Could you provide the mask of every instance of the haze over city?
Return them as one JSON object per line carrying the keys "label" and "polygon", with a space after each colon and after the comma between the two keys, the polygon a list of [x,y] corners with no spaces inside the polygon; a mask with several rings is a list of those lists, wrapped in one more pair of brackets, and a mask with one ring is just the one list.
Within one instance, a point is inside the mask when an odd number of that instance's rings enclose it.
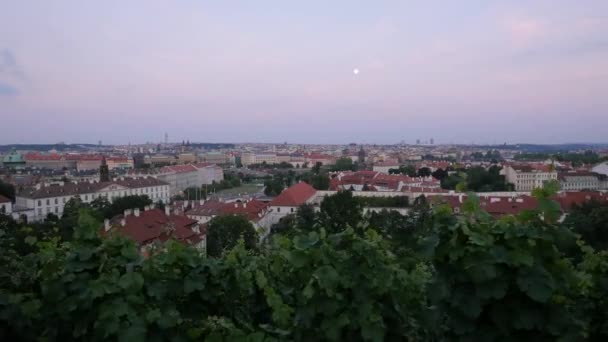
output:
{"label": "haze over city", "polygon": [[0,13],[0,116],[3,128],[0,144],[69,142],[116,143],[160,141],[166,131],[174,141],[188,140],[213,142],[394,143],[434,137],[437,143],[517,143],[606,142],[608,99],[608,1],[431,1],[417,2],[391,1],[264,1],[214,2],[192,1],[2,1]]}

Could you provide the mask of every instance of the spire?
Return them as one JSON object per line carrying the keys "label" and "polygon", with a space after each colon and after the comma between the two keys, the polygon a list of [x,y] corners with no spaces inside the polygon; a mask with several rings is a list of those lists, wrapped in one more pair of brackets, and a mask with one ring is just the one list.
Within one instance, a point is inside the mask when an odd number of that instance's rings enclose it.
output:
{"label": "spire", "polygon": [[102,159],[100,167],[100,182],[109,182],[110,180],[109,169],[106,160],[105,156],[102,156]]}

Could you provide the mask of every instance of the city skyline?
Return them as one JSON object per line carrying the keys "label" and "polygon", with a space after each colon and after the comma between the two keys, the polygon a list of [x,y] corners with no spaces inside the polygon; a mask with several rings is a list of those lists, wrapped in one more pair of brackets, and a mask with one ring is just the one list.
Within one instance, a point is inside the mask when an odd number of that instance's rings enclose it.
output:
{"label": "city skyline", "polygon": [[428,2],[417,4],[389,1],[373,3],[353,1],[290,3],[271,1],[263,5],[243,2],[202,3],[197,1],[173,2],[158,1],[106,2],[55,1],[51,2],[8,1],[0,13],[0,120],[5,128],[0,144],[58,142],[121,144],[163,141],[165,131],[177,141],[240,142],[348,143],[391,144],[434,138],[436,144],[567,143],[607,143],[605,129],[608,125],[608,38],[608,2],[587,1],[584,7],[568,1]]}

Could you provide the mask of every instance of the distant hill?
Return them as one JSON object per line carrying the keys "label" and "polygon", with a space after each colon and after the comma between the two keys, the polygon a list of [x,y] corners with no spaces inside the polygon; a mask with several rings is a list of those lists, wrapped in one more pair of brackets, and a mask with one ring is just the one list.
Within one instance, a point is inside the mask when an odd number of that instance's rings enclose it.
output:
{"label": "distant hill", "polygon": [[99,145],[91,144],[11,144],[9,145],[0,145],[0,152],[7,152],[13,149],[20,150],[25,150],[40,151],[42,152],[51,150],[64,151],[72,151],[87,150],[95,147],[99,147]]}

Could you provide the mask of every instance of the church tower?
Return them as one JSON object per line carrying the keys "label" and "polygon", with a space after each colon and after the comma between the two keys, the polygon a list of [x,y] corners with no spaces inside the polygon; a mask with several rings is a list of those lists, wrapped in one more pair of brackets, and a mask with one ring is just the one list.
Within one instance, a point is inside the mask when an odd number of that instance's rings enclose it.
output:
{"label": "church tower", "polygon": [[109,182],[110,180],[109,169],[106,160],[105,156],[103,156],[100,168],[100,182]]}

